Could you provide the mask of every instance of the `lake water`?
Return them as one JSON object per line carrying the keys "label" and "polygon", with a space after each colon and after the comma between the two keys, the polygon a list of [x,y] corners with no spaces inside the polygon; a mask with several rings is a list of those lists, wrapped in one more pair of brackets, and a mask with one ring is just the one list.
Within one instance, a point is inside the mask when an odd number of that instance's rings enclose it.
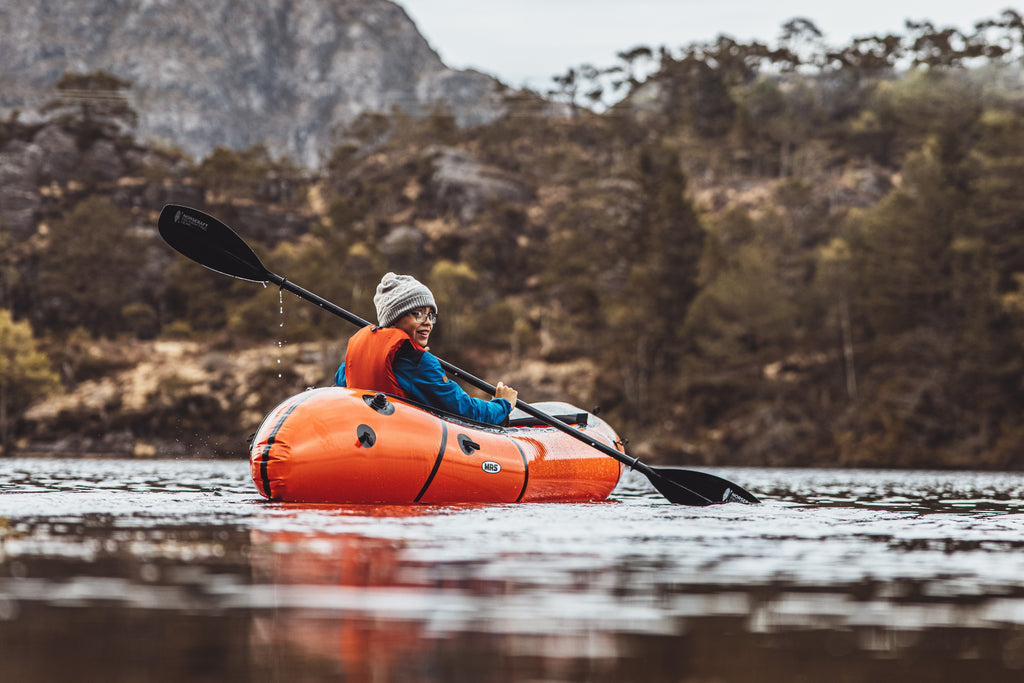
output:
{"label": "lake water", "polygon": [[959,473],[770,469],[708,469],[758,494],[765,504],[693,508],[670,505],[642,477],[629,472],[607,503],[397,507],[270,504],[257,497],[245,462],[0,459],[0,681],[645,681],[1024,681],[1024,473]]}

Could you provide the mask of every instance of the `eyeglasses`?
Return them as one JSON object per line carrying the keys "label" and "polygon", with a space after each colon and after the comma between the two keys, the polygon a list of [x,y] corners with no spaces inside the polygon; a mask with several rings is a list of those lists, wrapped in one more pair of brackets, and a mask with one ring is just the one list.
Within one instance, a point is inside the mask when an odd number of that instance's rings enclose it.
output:
{"label": "eyeglasses", "polygon": [[437,314],[432,311],[414,310],[406,313],[414,318],[415,323],[420,324],[425,320],[430,322],[431,324],[435,324],[437,320]]}

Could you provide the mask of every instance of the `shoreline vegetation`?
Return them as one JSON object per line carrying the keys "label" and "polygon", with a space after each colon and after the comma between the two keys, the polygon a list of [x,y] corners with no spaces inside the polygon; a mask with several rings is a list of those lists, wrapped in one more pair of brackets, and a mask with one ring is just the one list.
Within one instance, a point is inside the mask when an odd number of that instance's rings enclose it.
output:
{"label": "shoreline vegetation", "polygon": [[563,400],[600,411],[643,460],[662,465],[1022,469],[1024,456],[1024,20],[1009,10],[966,33],[908,21],[906,35],[875,36],[831,49],[809,19],[788,22],[777,45],[741,44],[726,38],[673,50],[636,47],[608,69],[585,65],[555,77],[549,93],[506,92],[506,115],[482,125],[461,128],[443,109],[415,119],[398,110],[364,114],[341,131],[325,165],[314,170],[271,156],[265,147],[215,150],[203,160],[134,139],[130,83],[105,72],[65,75],[32,123],[14,113],[0,123],[0,243],[0,432],[6,455],[96,453],[136,457],[245,457],[246,441],[266,412],[289,395],[328,382],[354,329],[290,295],[211,273],[172,252],[156,233],[156,218],[164,203],[188,204],[219,217],[252,243],[272,270],[365,318],[372,317],[372,288],[386,270],[411,273],[433,289],[442,315],[432,345],[440,356],[485,378],[502,376],[528,401]]}

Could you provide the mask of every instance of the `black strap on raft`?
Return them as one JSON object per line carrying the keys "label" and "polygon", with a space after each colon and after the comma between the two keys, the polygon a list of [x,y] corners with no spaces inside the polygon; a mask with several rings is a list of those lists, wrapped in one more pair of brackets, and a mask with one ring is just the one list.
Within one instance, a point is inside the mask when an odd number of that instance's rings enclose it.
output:
{"label": "black strap on raft", "polygon": [[442,419],[442,434],[440,447],[433,468],[428,477],[421,490],[414,500],[414,502],[419,503],[421,499],[426,493],[438,471],[445,453],[447,442],[447,438],[448,430],[447,425]]}
{"label": "black strap on raft", "polygon": [[270,453],[274,446],[278,434],[294,410],[311,396],[314,392],[306,392],[302,397],[296,400],[280,417],[278,421],[273,428],[262,451],[260,463],[260,474],[264,492],[267,498],[273,500],[268,468],[270,457]]}

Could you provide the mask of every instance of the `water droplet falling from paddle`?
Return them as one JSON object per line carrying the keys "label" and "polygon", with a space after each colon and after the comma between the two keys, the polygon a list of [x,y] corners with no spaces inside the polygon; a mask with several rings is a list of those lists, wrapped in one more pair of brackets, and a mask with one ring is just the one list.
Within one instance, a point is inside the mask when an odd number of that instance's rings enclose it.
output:
{"label": "water droplet falling from paddle", "polygon": [[284,317],[283,294],[283,289],[279,289],[279,329],[280,335],[277,341],[278,353],[277,363],[278,367],[278,371],[277,375],[278,379],[282,379],[281,366],[282,361],[281,356],[284,341],[283,339]]}

